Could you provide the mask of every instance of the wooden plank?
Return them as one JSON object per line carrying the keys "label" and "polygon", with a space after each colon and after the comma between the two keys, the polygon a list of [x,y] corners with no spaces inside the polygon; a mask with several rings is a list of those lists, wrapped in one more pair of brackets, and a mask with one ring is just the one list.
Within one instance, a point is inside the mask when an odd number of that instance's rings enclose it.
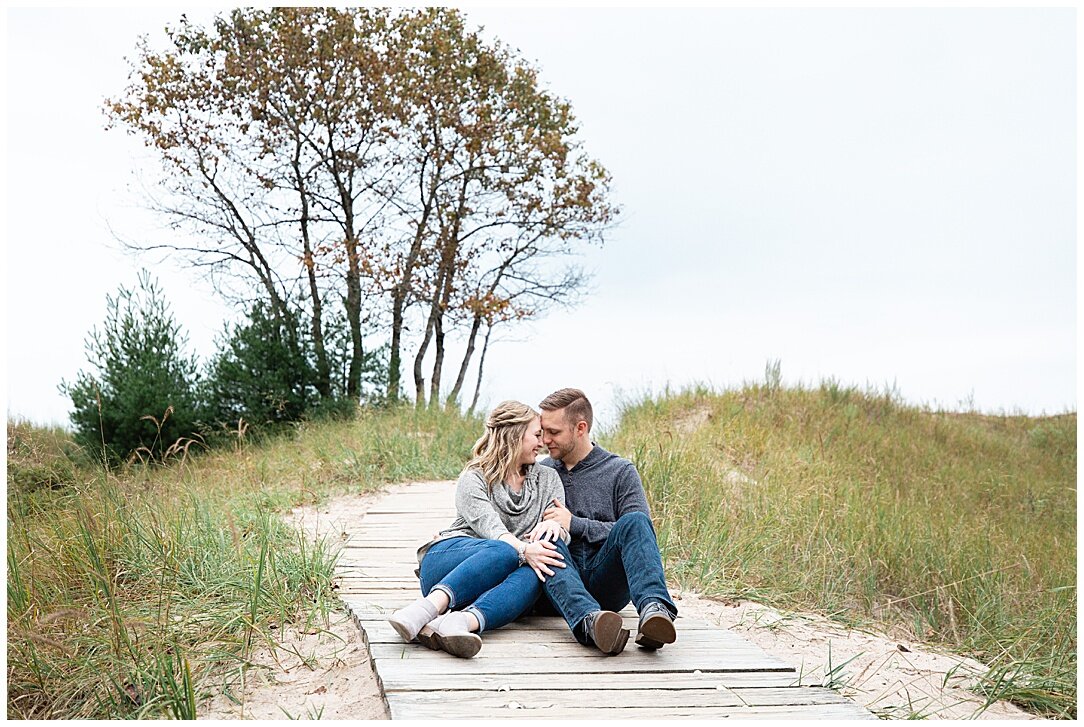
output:
{"label": "wooden plank", "polygon": [[[553,707],[601,708],[688,707],[708,707],[712,706],[745,707],[769,706],[776,707],[849,704],[845,698],[830,690],[806,687],[732,690],[725,687],[711,688],[668,690],[601,690],[583,691],[576,689],[537,691],[500,692],[477,690],[458,691],[455,696],[479,708],[507,707],[514,702],[524,709],[541,709]],[[447,703],[449,694],[437,692],[394,693],[399,704],[428,705]]]}
{"label": "wooden plank", "polygon": [[394,570],[388,568],[373,566],[368,566],[353,562],[349,562],[345,564],[338,564],[336,568],[339,577],[356,577],[381,578],[403,582],[418,582],[418,578],[414,576],[412,571],[407,571],[401,567]]}
{"label": "wooden plank", "polygon": [[531,718],[552,719],[672,719],[677,718],[710,719],[725,718],[750,719],[877,719],[873,715],[853,703],[820,705],[771,707],[728,706],[687,707],[683,706],[653,707],[623,707],[617,708],[595,707],[557,706],[541,708],[525,708],[513,699],[507,706],[479,707],[467,701],[446,699],[440,704],[422,705],[411,702],[403,692],[386,695],[392,719],[493,719],[504,718],[527,719]]}
{"label": "wooden plank", "polygon": [[[342,547],[352,550],[354,549],[375,550],[408,550],[412,555],[417,553],[417,548],[421,547],[421,543],[408,549],[394,543],[387,543],[383,541],[360,541],[356,543],[352,541],[347,541]],[[379,558],[379,553],[373,556]],[[415,557],[413,562],[417,562],[417,557]]]}
{"label": "wooden plank", "polygon": [[626,673],[617,678],[607,672],[595,673],[569,672],[548,675],[543,679],[525,679],[510,674],[417,674],[406,671],[394,675],[384,674],[383,681],[385,691],[433,691],[454,690],[461,691],[482,690],[511,692],[561,690],[605,690],[619,692],[634,690],[666,691],[671,690],[747,687],[768,688],[775,687],[818,686],[819,682],[806,675],[800,685],[799,674],[792,672],[693,672],[669,673],[662,676],[654,673]]}
{"label": "wooden plank", "polygon": [[361,547],[373,545],[379,545],[385,548],[393,548],[416,558],[417,548],[430,541],[438,530],[408,534],[396,542],[390,544],[385,536],[391,536],[393,532],[389,531],[387,533],[370,531],[351,538],[343,542],[342,547]]}
{"label": "wooden plank", "polygon": [[[573,636],[562,620],[559,628],[533,630],[524,628],[513,628],[513,624],[491,631],[485,632],[482,636],[485,644],[516,643],[529,644],[539,642],[543,643],[560,642],[576,643]],[[684,648],[685,645],[707,643],[722,649],[731,646],[744,646],[749,644],[737,635],[710,629],[679,629],[677,643],[664,648]],[[367,621],[361,623],[367,640],[371,643],[401,643],[402,639],[387,622]]]}
{"label": "wooden plank", "polygon": [[[552,616],[522,616],[514,621],[494,631],[486,632],[486,636],[508,632],[525,632],[532,633],[552,630],[567,631],[568,627],[562,617]],[[686,618],[678,618],[675,623],[678,635],[691,631],[708,631],[718,633],[725,637],[748,643],[746,639],[737,634],[698,620]],[[623,616],[623,626],[633,631],[637,628],[638,620],[634,612],[630,614],[628,608],[619,613]],[[378,628],[387,622],[380,618],[367,618],[362,614],[357,617],[362,627],[367,629],[371,626]]]}
{"label": "wooden plank", "polygon": [[[751,672],[758,671],[795,673],[792,668],[761,654],[734,655],[690,668],[688,660],[651,660],[635,658],[627,651],[618,657],[604,655],[599,652],[597,658],[586,653],[583,657],[563,659],[530,659],[530,672],[534,674],[557,674],[570,671],[589,673],[608,673],[613,675],[634,672],[662,674],[698,670],[702,672]],[[425,650],[422,646],[405,644],[398,649],[389,649],[374,657],[382,673],[386,668],[389,674],[399,674],[405,670],[417,674],[440,674],[459,673],[482,674],[523,674],[526,668],[524,659],[475,657],[471,659],[460,659],[441,653],[431,652],[436,658],[428,658],[412,650]],[[404,658],[404,654],[414,658]]]}
{"label": "wooden plank", "polygon": [[[703,664],[725,663],[727,659],[763,653],[760,649],[749,644],[742,646],[720,641],[696,641],[675,648],[645,649],[629,644],[619,656],[623,659],[643,659],[652,664],[670,664],[674,670],[693,670]],[[592,647],[584,646],[571,638],[561,638],[548,641],[523,641],[490,639],[482,635],[482,648],[474,659],[609,659],[608,655]],[[401,639],[397,641],[370,641],[370,653],[378,656],[384,654],[386,650],[398,652],[402,647],[410,647],[410,652],[403,658],[430,658],[430,654],[438,653],[415,644],[407,644]],[[770,661],[780,666],[790,666],[770,656]]]}
{"label": "wooden plank", "polygon": [[[694,672],[709,673],[752,671],[798,674],[795,670],[777,660],[765,659],[763,653],[753,650],[731,651],[722,656],[707,649],[667,659],[659,657],[659,653],[637,647],[628,648],[618,657],[604,654],[595,649],[577,644],[567,644],[547,655],[527,650],[520,651],[494,652],[484,645],[472,662],[479,673],[504,673],[521,675],[542,674],[557,674],[569,671],[602,672],[613,674],[648,673],[657,675]],[[370,652],[375,659],[387,658],[403,665],[417,665],[427,673],[448,673],[456,668],[448,663],[448,658],[455,658],[441,652],[428,652],[419,644],[372,644]],[[562,664],[552,664],[553,660],[560,660]],[[620,663],[607,664],[606,660]]]}
{"label": "wooden plank", "polygon": [[[547,640],[534,640],[530,641],[508,637],[500,638],[498,634],[488,632],[482,635],[482,652],[475,659],[502,656],[511,658],[519,656],[523,658],[552,656],[575,657],[584,654],[603,654],[594,648],[579,644],[569,633],[551,632],[554,636]],[[642,653],[654,661],[664,659],[668,662],[681,656],[685,658],[699,657],[703,655],[715,656],[724,651],[731,654],[748,653],[762,653],[761,649],[747,642],[739,642],[705,638],[670,645],[658,650],[642,649],[632,643],[632,634],[623,654]],[[386,640],[368,640],[374,649],[386,646],[398,647],[407,644],[400,638],[397,642],[386,636]]]}

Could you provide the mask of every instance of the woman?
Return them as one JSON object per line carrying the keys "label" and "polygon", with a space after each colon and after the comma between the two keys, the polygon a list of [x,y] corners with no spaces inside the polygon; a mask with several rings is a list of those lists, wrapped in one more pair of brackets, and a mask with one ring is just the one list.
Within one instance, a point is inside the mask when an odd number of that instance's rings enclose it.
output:
{"label": "woman", "polygon": [[556,521],[543,521],[543,512],[553,499],[564,500],[563,486],[555,470],[534,464],[543,442],[539,414],[520,402],[510,401],[500,403],[488,416],[483,436],[473,446],[472,457],[458,480],[455,499],[458,516],[449,528],[418,549],[421,598],[392,614],[388,621],[407,642],[417,638],[427,647],[469,659],[481,649],[480,633],[508,624],[533,604],[540,592],[540,582],[553,573],[550,567],[565,567],[553,541],[560,537],[567,544],[570,536]]}

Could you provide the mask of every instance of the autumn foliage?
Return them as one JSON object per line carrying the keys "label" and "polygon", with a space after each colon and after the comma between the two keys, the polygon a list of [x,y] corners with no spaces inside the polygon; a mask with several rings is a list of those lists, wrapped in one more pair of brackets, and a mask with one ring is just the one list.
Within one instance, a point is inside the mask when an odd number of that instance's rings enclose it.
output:
{"label": "autumn foliage", "polygon": [[[489,41],[455,9],[238,9],[217,17],[208,29],[182,20],[169,30],[165,51],[141,41],[126,91],[105,104],[110,123],[141,137],[160,157],[164,170],[150,200],[177,234],[139,247],[170,251],[210,273],[221,291],[249,308],[258,300],[274,318],[301,308],[313,345],[312,362],[321,396],[334,395],[327,327],[328,315],[342,316],[348,328],[346,396],[359,397],[367,348],[387,344],[390,370],[385,396],[402,399],[401,372],[411,360],[416,404],[459,403],[476,352],[477,387],[493,327],[538,316],[551,306],[573,303],[587,279],[571,260],[587,244],[599,244],[619,211],[610,199],[610,175],[583,150],[570,104],[544,88],[537,70],[498,41]],[[445,373],[447,351],[452,341],[462,346],[463,357]]]}

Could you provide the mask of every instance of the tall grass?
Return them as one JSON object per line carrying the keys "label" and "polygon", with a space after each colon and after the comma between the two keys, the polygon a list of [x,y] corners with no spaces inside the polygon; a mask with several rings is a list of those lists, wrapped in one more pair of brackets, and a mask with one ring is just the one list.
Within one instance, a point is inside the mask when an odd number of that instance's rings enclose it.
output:
{"label": "tall grass", "polygon": [[200,454],[188,453],[164,465],[136,465],[108,472],[85,462],[61,432],[8,422],[8,716],[14,718],[67,718],[194,717],[198,703],[215,692],[233,693],[253,649],[272,640],[286,623],[308,630],[324,626],[335,599],[332,584],[334,561],[327,543],[309,544],[276,515],[289,507],[318,502],[334,493],[370,491],[385,482],[417,478],[449,478],[458,473],[481,426],[477,420],[410,409],[364,412],[351,422],[304,424],[291,433],[259,443],[246,442],[241,431],[232,447]]}
{"label": "tall grass", "polygon": [[993,667],[981,687],[993,698],[1008,698],[1042,715],[1064,717],[1076,715],[1076,413],[1042,418],[943,413],[903,405],[893,393],[864,392],[829,381],[816,388],[782,388],[770,375],[767,383],[724,392],[695,389],[629,404],[607,444],[634,460],[643,476],[670,576],[688,587],[724,596],[753,598],[786,608],[815,610],[852,623],[874,623],[906,629],[914,638],[946,644],[974,655]]}

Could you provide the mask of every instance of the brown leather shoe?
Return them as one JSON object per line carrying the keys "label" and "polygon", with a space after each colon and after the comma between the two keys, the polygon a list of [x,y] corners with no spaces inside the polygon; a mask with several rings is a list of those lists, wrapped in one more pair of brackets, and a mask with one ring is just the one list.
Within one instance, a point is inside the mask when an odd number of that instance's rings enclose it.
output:
{"label": "brown leather shoe", "polygon": [[641,614],[635,643],[643,648],[655,650],[676,641],[676,630],[670,613],[661,603],[653,602],[647,605]]}
{"label": "brown leather shoe", "polygon": [[629,637],[629,630],[624,628],[621,615],[610,611],[598,611],[588,616],[587,632],[589,637],[599,649],[605,653],[613,655],[619,654],[624,648]]}

